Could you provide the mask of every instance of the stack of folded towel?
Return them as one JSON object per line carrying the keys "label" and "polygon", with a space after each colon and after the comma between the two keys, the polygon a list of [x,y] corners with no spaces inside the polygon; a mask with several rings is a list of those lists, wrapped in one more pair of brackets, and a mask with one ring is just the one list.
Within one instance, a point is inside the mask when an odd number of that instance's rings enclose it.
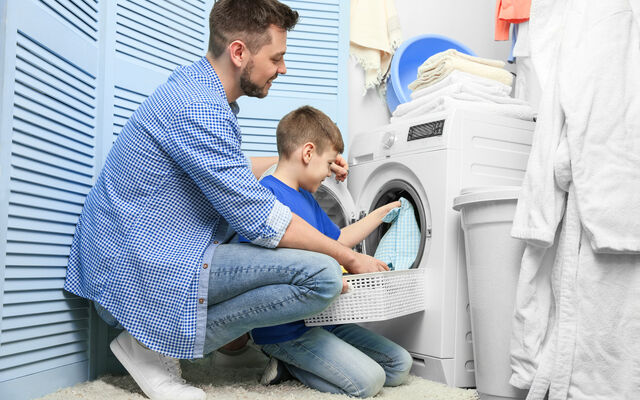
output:
{"label": "stack of folded towel", "polygon": [[455,50],[451,49],[431,56],[418,69],[417,79],[408,86],[413,90],[412,101],[399,105],[393,113],[391,120],[393,122],[399,119],[412,118],[426,113],[443,111],[453,106],[473,104],[474,108],[478,110],[532,121],[534,114],[532,108],[524,101],[510,97],[512,80],[512,74],[503,68],[505,64],[501,61],[480,58],[461,53]]}

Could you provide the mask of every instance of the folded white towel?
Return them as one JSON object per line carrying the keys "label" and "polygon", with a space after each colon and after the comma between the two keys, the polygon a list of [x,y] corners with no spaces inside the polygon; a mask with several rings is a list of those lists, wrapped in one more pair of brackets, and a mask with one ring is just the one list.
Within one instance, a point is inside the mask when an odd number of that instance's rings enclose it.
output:
{"label": "folded white towel", "polygon": [[411,90],[416,91],[420,89],[434,84],[442,80],[456,70],[462,71],[482,77],[500,82],[506,85],[511,86],[513,79],[512,74],[502,68],[504,65],[503,61],[492,60],[466,55],[453,50],[448,50],[430,57],[418,70],[417,79],[408,86]]}
{"label": "folded white towel", "polygon": [[498,95],[482,92],[471,90],[465,90],[453,96],[454,98],[462,100],[473,101],[485,103],[490,104],[498,104],[514,105],[529,106],[529,103],[521,99],[513,98],[509,96]]}
{"label": "folded white towel", "polygon": [[431,70],[422,75],[408,86],[411,90],[416,91],[420,89],[436,83],[440,81],[450,74],[453,70],[459,70],[497,81],[509,86],[511,86],[513,80],[513,76],[510,72],[500,68],[489,66],[460,59],[452,59],[438,65]]}
{"label": "folded white towel", "polygon": [[482,90],[488,93],[499,95],[510,95],[512,88],[509,86],[497,81],[461,71],[455,70],[438,82],[434,84],[421,88],[411,93],[411,98],[416,99],[427,95],[453,84],[460,83],[467,83],[482,86]]}
{"label": "folded white towel", "polygon": [[[472,82],[466,83],[458,83],[447,86],[440,89],[417,98],[407,103],[404,103],[398,106],[392,115],[393,120],[406,117],[411,117],[433,111],[433,109],[443,104],[443,99],[448,98],[472,102],[502,105],[530,106],[527,102],[520,99],[516,99],[502,93],[498,90],[498,94],[494,93],[494,88],[478,85]],[[526,107],[525,119],[529,119],[529,109]]]}
{"label": "folded white towel", "polygon": [[488,59],[470,55],[468,54],[462,53],[454,49],[448,49],[448,50],[437,53],[428,58],[418,69],[417,74],[421,75],[428,71],[433,67],[449,60],[458,59],[494,67],[499,68],[503,68],[506,63],[500,60]]}
{"label": "folded white towel", "polygon": [[[525,101],[513,98],[505,94],[502,88],[493,88],[476,84],[472,82],[466,83],[458,83],[447,86],[433,92],[422,95],[410,102],[399,105],[393,113],[393,116],[399,118],[412,111],[420,108],[424,105],[429,104],[441,97],[449,96],[453,98],[464,100],[490,103],[505,104],[528,105]],[[505,87],[506,85],[499,84]]]}
{"label": "folded white towel", "polygon": [[398,122],[398,121],[417,117],[429,113],[433,113],[446,111],[452,108],[463,108],[481,112],[531,121],[535,115],[531,107],[527,103],[515,104],[505,104],[486,102],[476,96],[466,93],[458,93],[451,95],[440,97],[421,107],[414,109],[400,117],[391,116],[391,123]]}
{"label": "folded white towel", "polygon": [[468,109],[484,113],[492,114],[519,119],[523,120],[532,121],[535,115],[534,111],[527,103],[519,104],[501,104],[470,101],[463,98],[468,94],[464,94],[457,98],[445,99],[444,108],[447,109],[455,107]]}
{"label": "folded white towel", "polygon": [[[399,118],[405,116],[405,115],[423,107],[426,105],[435,104],[434,102],[441,98],[458,93],[469,87],[463,83],[455,83],[438,89],[415,99],[409,102],[398,105],[392,114],[393,117]],[[427,88],[420,91],[427,90],[431,88]]]}

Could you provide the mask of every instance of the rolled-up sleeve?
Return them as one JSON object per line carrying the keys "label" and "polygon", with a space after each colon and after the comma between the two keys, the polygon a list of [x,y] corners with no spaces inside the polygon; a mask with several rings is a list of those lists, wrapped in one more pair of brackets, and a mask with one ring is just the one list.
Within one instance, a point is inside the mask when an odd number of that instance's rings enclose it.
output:
{"label": "rolled-up sleeve", "polygon": [[257,245],[273,248],[279,243],[291,220],[291,210],[278,201],[274,195],[260,184],[254,176],[248,162],[241,149],[241,142],[238,125],[232,112],[223,106],[206,102],[193,102],[176,114],[162,141],[162,146],[179,165],[193,180],[209,201],[237,232]]}

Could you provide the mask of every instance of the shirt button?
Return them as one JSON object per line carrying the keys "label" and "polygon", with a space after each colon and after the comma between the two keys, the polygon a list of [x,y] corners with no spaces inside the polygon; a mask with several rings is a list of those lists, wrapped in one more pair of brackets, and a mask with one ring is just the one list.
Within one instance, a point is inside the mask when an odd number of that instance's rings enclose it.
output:
{"label": "shirt button", "polygon": [[213,243],[215,244],[219,244],[219,241],[215,240]]}
{"label": "shirt button", "polygon": [[204,298],[201,298],[198,300],[200,304],[203,304],[204,302]]}
{"label": "shirt button", "polygon": [[208,268],[208,264],[205,263],[203,266],[204,269],[207,269]]}

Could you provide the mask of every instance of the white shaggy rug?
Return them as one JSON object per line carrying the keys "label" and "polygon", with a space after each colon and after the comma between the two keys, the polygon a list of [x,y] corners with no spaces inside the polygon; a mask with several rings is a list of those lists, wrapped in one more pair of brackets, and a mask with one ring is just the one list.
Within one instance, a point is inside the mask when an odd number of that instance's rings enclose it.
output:
{"label": "white shaggy rug", "polygon": [[[214,356],[194,363],[182,362],[183,375],[186,380],[207,392],[207,400],[328,400],[351,399],[347,396],[322,393],[305,387],[297,381],[288,381],[281,384],[267,387],[261,385],[257,382],[268,359],[260,353],[250,348],[241,354],[229,355],[216,352]],[[60,390],[44,397],[40,400],[96,400],[100,399],[119,400],[142,400],[146,398],[131,377],[127,376],[104,376],[95,381],[82,383],[72,387]],[[453,388],[414,376],[410,376],[407,382],[399,387],[385,388],[374,398],[377,400],[477,400],[476,391]]]}

